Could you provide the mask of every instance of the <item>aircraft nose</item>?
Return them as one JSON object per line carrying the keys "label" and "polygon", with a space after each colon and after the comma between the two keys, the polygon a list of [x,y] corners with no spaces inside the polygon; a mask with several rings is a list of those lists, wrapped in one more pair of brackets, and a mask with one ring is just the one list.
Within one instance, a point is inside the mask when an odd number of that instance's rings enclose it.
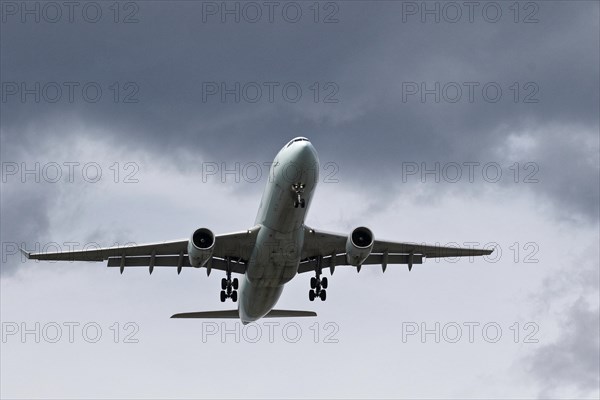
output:
{"label": "aircraft nose", "polygon": [[316,151],[313,146],[309,141],[296,142],[295,145],[296,159],[300,162],[307,165],[310,164],[314,164],[317,160],[317,156]]}

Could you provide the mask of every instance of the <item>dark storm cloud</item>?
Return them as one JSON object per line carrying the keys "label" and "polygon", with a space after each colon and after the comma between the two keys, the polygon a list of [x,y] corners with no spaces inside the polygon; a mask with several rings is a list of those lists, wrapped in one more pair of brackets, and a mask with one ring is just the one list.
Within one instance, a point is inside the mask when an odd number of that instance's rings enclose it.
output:
{"label": "dark storm cloud", "polygon": [[[19,95],[7,95],[4,87],[2,126],[6,149],[36,140],[36,134],[22,132],[27,125],[32,133],[51,123],[61,137],[60,122],[71,119],[107,129],[124,144],[170,156],[170,162],[179,163],[181,152],[201,152],[219,160],[271,159],[274,151],[292,136],[307,135],[330,160],[342,164],[348,180],[368,171],[394,177],[404,161],[473,161],[540,162],[540,175],[560,166],[561,176],[555,182],[543,181],[534,190],[596,220],[598,195],[581,182],[598,180],[598,163],[573,163],[569,160],[589,158],[589,152],[597,150],[597,138],[589,148],[576,141],[568,153],[548,159],[542,154],[525,154],[518,160],[505,153],[501,159],[493,150],[505,144],[508,133],[541,127],[578,125],[588,136],[598,134],[598,3],[537,2],[537,10],[521,6],[516,24],[514,11],[501,2],[502,17],[494,24],[478,9],[469,23],[466,8],[458,24],[448,22],[448,10],[436,24],[430,14],[422,24],[420,12],[407,14],[407,3],[338,2],[335,8],[322,9],[316,24],[308,3],[299,3],[304,14],[298,23],[289,23],[276,11],[270,23],[266,11],[259,23],[250,23],[243,13],[238,24],[233,15],[206,14],[206,2],[138,2],[138,10],[122,10],[119,19],[133,12],[138,23],[113,23],[113,11],[103,6],[103,18],[97,23],[88,23],[77,14],[72,24],[64,18],[57,23],[20,22],[20,15],[6,15],[2,27],[2,83],[27,84],[54,82],[63,85],[63,97],[57,103],[35,102],[30,94],[22,104]],[[91,82],[100,87],[103,96],[96,104],[85,99],[80,89]],[[285,97],[281,89],[291,82],[301,87],[302,96],[297,103]],[[228,94],[221,102],[220,83],[231,89],[240,82],[240,102]],[[413,87],[432,89],[438,81],[440,85],[437,95],[408,94]],[[491,98],[497,86],[503,91],[497,102],[491,102],[481,90],[491,82]],[[68,101],[64,82],[77,82],[73,102]],[[248,83],[256,83],[262,90],[262,98],[254,103],[247,100],[255,95]],[[553,136],[556,148],[573,141],[573,137]],[[534,139],[546,147],[547,136],[539,130]],[[272,103],[265,82],[275,82]],[[208,91],[214,82],[220,93],[211,96]],[[463,93],[454,104],[456,85]],[[570,191],[555,190],[568,184]],[[324,103],[325,96],[338,103]],[[322,23],[330,15],[334,23]],[[472,103],[468,87],[474,87]],[[313,101],[318,87],[319,102]]]}
{"label": "dark storm cloud", "polygon": [[[52,126],[58,143],[65,142],[62,122],[73,120],[102,128],[125,146],[148,149],[177,164],[183,152],[210,154],[213,160],[270,160],[273,154],[290,136],[307,135],[314,141],[325,160],[339,163],[344,180],[363,180],[367,176],[394,177],[402,170],[402,162],[500,162],[505,168],[515,162],[534,162],[539,168],[540,183],[528,189],[557,202],[563,209],[598,219],[598,189],[587,182],[598,182],[597,144],[598,117],[598,5],[594,3],[537,3],[539,10],[522,9],[517,24],[512,11],[502,2],[503,17],[493,24],[476,11],[473,24],[464,16],[459,23],[435,22],[430,14],[422,24],[420,14],[403,16],[403,3],[339,2],[333,15],[338,23],[314,23],[308,7],[303,3],[304,18],[291,24],[276,13],[272,23],[263,18],[260,23],[235,22],[233,16],[203,15],[203,3],[139,2],[135,17],[138,23],[113,23],[110,9],[103,7],[104,17],[94,25],[77,16],[72,24],[64,18],[60,22],[20,23],[21,15],[5,15],[2,27],[2,109],[3,159],[16,148],[34,145],[43,127]],[[256,82],[264,93],[259,102],[234,101],[234,95],[207,95],[202,86],[212,82],[230,87]],[[38,104],[34,95],[8,95],[11,83],[33,87],[55,81],[64,89],[61,100],[52,104],[42,95]],[[537,146],[517,157],[508,150],[500,153],[510,134],[528,132]],[[290,81],[302,87],[303,97],[296,103],[285,99],[280,89]],[[96,103],[85,99],[81,89],[90,82],[102,89],[102,98]],[[492,83],[503,91],[498,102],[489,101],[482,92],[483,85]],[[433,89],[439,81],[438,94],[408,94],[407,89]],[[265,82],[276,82],[273,102],[269,101]],[[68,98],[65,82],[76,82],[73,102]],[[455,87],[462,89],[460,100],[453,104]],[[319,103],[313,99],[315,81],[319,86]],[[334,103],[323,103],[324,96],[333,93]],[[533,10],[533,24],[521,21]],[[582,132],[575,134],[568,130],[575,126]],[[472,103],[468,87],[474,87]]]}

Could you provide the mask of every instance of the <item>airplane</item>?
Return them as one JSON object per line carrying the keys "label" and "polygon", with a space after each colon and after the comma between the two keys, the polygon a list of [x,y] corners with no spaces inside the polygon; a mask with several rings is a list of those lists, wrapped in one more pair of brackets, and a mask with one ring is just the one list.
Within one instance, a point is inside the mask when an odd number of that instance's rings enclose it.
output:
{"label": "airplane", "polygon": [[[148,267],[151,275],[155,267],[176,267],[178,275],[184,267],[205,268],[208,276],[213,269],[226,272],[221,281],[220,301],[225,302],[228,298],[237,303],[237,309],[229,310],[190,312],[175,314],[170,318],[239,318],[244,325],[264,318],[289,317],[308,317],[318,315],[312,311],[274,309],[286,284],[298,274],[312,273],[310,280],[309,300],[327,300],[328,277],[320,277],[327,268],[332,276],[337,266],[352,266],[359,272],[364,265],[381,265],[384,273],[388,265],[406,264],[410,272],[415,264],[422,264],[425,258],[481,256],[491,254],[493,249],[445,247],[414,243],[376,240],[370,228],[359,226],[347,235],[323,231],[306,226],[304,222],[313,198],[318,181],[319,161],[317,153],[311,142],[305,137],[295,137],[278,152],[271,167],[254,226],[247,230],[219,235],[204,227],[195,230],[188,239],[131,246],[120,246],[76,251],[33,253],[20,249],[27,259],[73,261],[107,261],[108,267],[119,267],[121,274],[127,267]],[[232,278],[232,274],[240,274],[243,279]]]}

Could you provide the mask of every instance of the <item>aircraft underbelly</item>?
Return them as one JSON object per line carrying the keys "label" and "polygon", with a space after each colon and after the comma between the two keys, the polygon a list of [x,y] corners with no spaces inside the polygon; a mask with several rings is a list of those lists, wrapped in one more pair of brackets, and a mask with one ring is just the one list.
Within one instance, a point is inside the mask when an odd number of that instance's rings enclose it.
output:
{"label": "aircraft underbelly", "polygon": [[[291,156],[284,149],[276,157],[270,174],[272,178],[266,186],[256,220],[256,224],[261,226],[252,255],[248,261],[244,280],[240,291],[239,312],[242,322],[247,323],[263,317],[274,307],[282,293],[284,285],[296,275],[300,261],[304,242],[304,221],[310,205],[312,194],[318,179],[318,161],[314,149],[306,147],[304,152]],[[301,205],[296,198],[300,194],[303,200]],[[298,174],[288,174],[290,168]],[[301,190],[297,194],[298,184],[302,184]]]}
{"label": "aircraft underbelly", "polygon": [[242,322],[246,323],[257,320],[267,314],[276,304],[282,293],[284,284],[290,281],[297,273],[303,241],[303,230],[299,229],[289,233],[281,233],[263,225],[259,233],[253,254],[247,268],[243,285],[240,292],[239,314]]}
{"label": "aircraft underbelly", "polygon": [[283,289],[283,285],[277,286],[259,286],[255,285],[246,278],[243,284],[243,288],[239,301],[239,314],[242,322],[246,323],[258,320],[267,314],[275,305],[281,296]]}
{"label": "aircraft underbelly", "polygon": [[287,283],[296,275],[298,266],[300,259],[303,237],[303,229],[298,229],[289,233],[282,233],[268,227],[263,226],[260,231],[255,249],[248,265],[246,275],[249,281],[258,287],[272,287],[281,285]]}

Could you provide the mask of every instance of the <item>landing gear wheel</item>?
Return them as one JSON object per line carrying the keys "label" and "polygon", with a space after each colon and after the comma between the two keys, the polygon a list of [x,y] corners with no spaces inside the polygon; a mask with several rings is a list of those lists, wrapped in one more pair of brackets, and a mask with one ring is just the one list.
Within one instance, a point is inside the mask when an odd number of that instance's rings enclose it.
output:
{"label": "landing gear wheel", "polygon": [[326,290],[321,290],[319,294],[319,298],[320,296],[321,301],[325,301],[326,299]]}
{"label": "landing gear wheel", "polygon": [[231,259],[228,257],[225,258],[226,264],[226,268],[225,270],[226,274],[226,278],[221,278],[221,286],[222,290],[220,296],[221,302],[225,302],[227,298],[231,298],[233,302],[237,302],[237,294],[236,290],[238,289],[239,283],[237,278],[232,279],[231,276],[232,270],[231,263]]}
{"label": "landing gear wheel", "polygon": [[306,184],[300,183],[294,183],[291,188],[295,195],[294,206],[294,208],[298,208],[300,206],[301,208],[305,208],[305,202],[303,198],[302,197],[304,191],[305,185]]}
{"label": "landing gear wheel", "polygon": [[326,290],[325,290],[328,286],[328,279],[325,277],[321,278],[322,270],[322,256],[315,257],[315,276],[310,278],[310,283],[311,289],[309,292],[309,298],[312,302],[315,298],[319,298],[323,301],[327,300],[326,299]]}

